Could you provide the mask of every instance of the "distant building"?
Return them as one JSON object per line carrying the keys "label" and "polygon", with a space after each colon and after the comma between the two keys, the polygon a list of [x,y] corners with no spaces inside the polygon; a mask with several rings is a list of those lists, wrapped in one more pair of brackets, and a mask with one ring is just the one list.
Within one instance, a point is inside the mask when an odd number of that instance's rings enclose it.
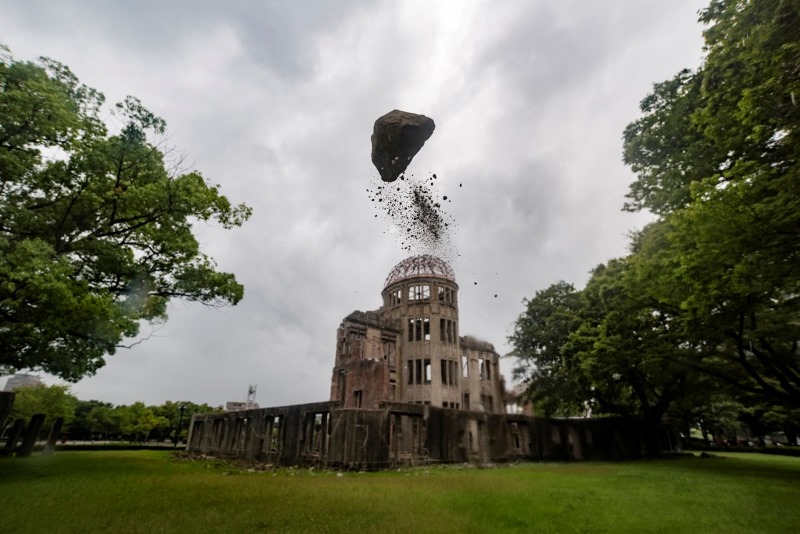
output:
{"label": "distant building", "polygon": [[39,385],[43,383],[40,377],[32,374],[15,374],[7,380],[3,391],[14,391],[22,387],[26,387]]}
{"label": "distant building", "polygon": [[225,403],[225,411],[231,412],[232,411],[238,411],[255,409],[259,409],[258,403],[251,403],[240,401],[230,401]]}

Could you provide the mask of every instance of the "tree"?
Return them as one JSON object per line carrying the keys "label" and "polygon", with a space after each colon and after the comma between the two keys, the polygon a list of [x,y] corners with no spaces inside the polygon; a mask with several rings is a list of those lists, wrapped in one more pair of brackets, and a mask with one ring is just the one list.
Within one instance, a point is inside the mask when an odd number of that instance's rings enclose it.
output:
{"label": "tree", "polygon": [[640,102],[640,108],[644,116],[628,125],[623,133],[624,145],[623,159],[638,176],[626,196],[629,200],[624,206],[625,211],[637,211],[645,209],[660,215],[685,207],[691,201],[690,184],[700,178],[714,175],[717,171],[717,158],[708,157],[718,149],[704,137],[700,128],[693,120],[693,113],[702,102],[701,79],[688,70],[683,70],[672,79],[654,85],[654,91]]}
{"label": "tree", "polygon": [[800,236],[800,212],[797,197],[786,192],[774,194],[763,192],[764,188],[773,190],[787,184],[785,177],[777,176],[772,179],[735,182],[722,189],[698,184],[695,188],[705,199],[671,215],[662,227],[665,242],[654,247],[646,243],[632,260],[638,267],[642,280],[649,280],[644,293],[677,313],[678,324],[700,349],[693,356],[695,367],[736,386],[743,392],[759,394],[781,404],[800,406],[800,356],[797,343],[800,338],[800,327],[796,320],[800,311],[798,264],[800,253],[796,241]]}
{"label": "tree", "polygon": [[98,117],[104,95],[80,83],[68,67],[44,57],[35,63],[15,61],[6,50],[0,57],[0,371],[39,369],[72,381],[94,373],[125,339],[137,336],[142,322],[166,320],[167,301],[177,297],[212,305],[235,304],[243,297],[243,288],[232,274],[216,271],[214,261],[202,252],[192,230],[192,221],[216,221],[227,229],[241,225],[251,214],[247,205],[234,206],[197,172],[182,172],[154,139],[164,134],[166,123],[143,107],[137,99],[129,97],[115,109],[124,126],[112,135]]}
{"label": "tree", "polygon": [[627,209],[634,211],[645,209],[662,216],[684,208],[691,202],[691,184],[710,179],[717,185],[746,179],[762,172],[768,176],[796,174],[800,145],[798,126],[800,119],[800,7],[796,2],[784,0],[713,0],[707,9],[701,12],[700,20],[709,26],[705,33],[707,55],[703,65],[695,74],[685,69],[670,80],[654,85],[654,91],[639,103],[643,116],[626,127],[624,135],[624,160],[637,175],[628,195]]}
{"label": "tree", "polygon": [[122,433],[122,422],[121,418],[122,412],[108,404],[94,406],[86,415],[86,424],[90,430],[93,438],[98,435],[103,439],[109,439],[113,437],[119,438]]}
{"label": "tree", "polygon": [[[198,404],[188,401],[166,401],[163,405],[151,407],[156,415],[162,417],[168,421],[168,426],[162,428],[158,431],[153,433],[152,437],[160,440],[173,439],[177,438],[185,441],[188,434],[188,428],[192,415],[196,413],[205,414],[219,411],[206,403]],[[183,414],[181,414],[181,407],[183,407]]]}
{"label": "tree", "polygon": [[649,451],[657,447],[653,432],[667,413],[715,432],[733,432],[745,418],[758,432],[779,425],[791,436],[795,436],[800,401],[800,181],[800,3],[785,0],[714,0],[700,15],[706,25],[706,60],[697,72],[684,71],[659,85],[641,103],[643,116],[625,128],[624,160],[637,174],[624,209],[632,211],[647,209],[659,218],[633,236],[630,255],[595,269],[577,305],[552,299],[555,287],[529,301],[510,340],[522,362],[516,371],[529,381],[531,395],[557,407],[588,400],[596,412],[613,413],[639,421],[647,431]]}
{"label": "tree", "polygon": [[532,299],[524,299],[525,310],[515,322],[514,332],[508,339],[513,348],[511,355],[517,358],[517,364],[514,370],[514,378],[524,380],[527,384],[526,395],[534,404],[537,410],[545,415],[559,415],[566,416],[577,415],[585,412],[587,398],[579,387],[562,350],[571,335],[581,324],[579,313],[582,305],[580,292],[576,291],[573,285],[561,281],[543,290],[537,291]]}
{"label": "tree", "polygon": [[[648,208],[661,218],[637,246],[631,261],[643,285],[644,297],[671,311],[688,342],[696,349],[683,363],[735,386],[741,395],[750,395],[790,409],[800,407],[800,323],[800,160],[800,4],[789,1],[714,0],[700,17],[709,27],[705,33],[707,56],[701,69],[680,79],[685,91],[654,91],[665,102],[657,108],[642,105],[645,115],[626,129],[626,160],[638,175],[630,190],[634,209]],[[669,151],[646,150],[652,146],[664,146],[663,139],[689,138],[689,148],[681,153],[680,179],[675,178],[676,164]]]}
{"label": "tree", "polygon": [[141,402],[136,402],[131,405],[119,406],[114,410],[118,416],[121,423],[120,428],[122,436],[132,441],[143,442],[150,438],[151,431],[164,429],[169,426],[169,422],[166,418],[156,415],[154,409],[146,406]]}
{"label": "tree", "polygon": [[89,440],[93,438],[95,434],[108,432],[105,428],[97,424],[99,409],[104,408],[108,411],[114,406],[110,403],[107,403],[96,400],[83,401],[79,399],[76,404],[75,417],[69,428],[69,438],[73,440]]}
{"label": "tree", "polygon": [[572,336],[564,348],[564,352],[573,352],[588,380],[595,404],[595,412],[615,414],[637,422],[642,429],[647,451],[651,454],[660,454],[662,445],[658,438],[659,430],[667,414],[676,402],[697,391],[697,376],[682,364],[682,354],[694,352],[694,347],[687,343],[682,332],[674,328],[674,318],[669,311],[641,298],[642,290],[636,278],[631,276],[632,267],[626,258],[607,262],[595,269],[583,293],[586,305],[583,324]]}
{"label": "tree", "polygon": [[21,419],[27,424],[33,415],[42,414],[46,415],[45,422],[42,428],[40,437],[46,437],[50,427],[55,420],[60,417],[64,419],[65,425],[68,426],[73,421],[76,407],[78,402],[77,398],[70,394],[68,386],[59,385],[47,386],[42,384],[18,388],[15,392],[16,394],[9,420]]}
{"label": "tree", "polygon": [[523,363],[517,367],[516,376],[526,379],[531,398],[543,401],[548,413],[561,415],[584,412],[590,407],[593,415],[618,415],[635,423],[642,429],[648,454],[660,454],[659,430],[665,416],[675,403],[696,389],[696,376],[675,357],[679,353],[692,350],[680,333],[672,328],[672,316],[637,297],[641,293],[629,273],[631,269],[626,259],[618,259],[596,268],[585,289],[578,293],[568,284],[560,283],[536,294],[516,322],[515,333],[509,338],[514,347],[513,353]]}

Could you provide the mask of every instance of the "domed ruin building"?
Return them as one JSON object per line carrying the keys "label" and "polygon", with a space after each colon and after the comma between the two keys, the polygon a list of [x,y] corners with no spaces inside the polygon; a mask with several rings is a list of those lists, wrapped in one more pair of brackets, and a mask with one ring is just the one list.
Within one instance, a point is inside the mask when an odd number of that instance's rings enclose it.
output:
{"label": "domed ruin building", "polygon": [[[191,452],[260,461],[275,465],[304,465],[356,469],[377,469],[403,465],[457,462],[489,463],[522,460],[609,459],[641,454],[643,440],[639,429],[622,419],[564,419],[536,417],[528,410],[504,409],[504,386],[498,365],[498,355],[491,344],[459,333],[458,285],[451,266],[437,257],[422,255],[403,260],[390,271],[382,292],[383,305],[377,310],[351,313],[339,325],[329,400],[307,404],[248,409],[208,414],[193,414],[186,449]],[[666,428],[663,434],[665,444],[679,443],[675,434]]]}
{"label": "domed ruin building", "polygon": [[330,400],[340,402],[343,408],[377,409],[386,401],[429,405],[452,409],[503,413],[503,381],[499,371],[499,356],[492,345],[470,336],[459,336],[458,286],[453,270],[445,261],[430,255],[420,255],[408,258],[397,264],[387,276],[382,293],[383,305],[378,310],[365,312],[355,311],[344,319],[338,330]]}

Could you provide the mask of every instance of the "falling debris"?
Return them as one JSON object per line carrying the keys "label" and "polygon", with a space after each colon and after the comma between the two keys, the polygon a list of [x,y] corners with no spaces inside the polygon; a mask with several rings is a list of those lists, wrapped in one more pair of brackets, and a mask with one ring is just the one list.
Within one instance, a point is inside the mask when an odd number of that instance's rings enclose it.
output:
{"label": "falling debris", "polygon": [[366,189],[374,206],[399,230],[395,234],[399,239],[401,248],[409,252],[418,253],[429,253],[451,260],[458,256],[450,238],[450,231],[456,226],[452,217],[443,210],[437,193],[429,184],[435,179],[435,175],[420,179],[415,178],[414,175],[406,175],[404,180],[396,185],[379,185]]}
{"label": "falling debris", "polygon": [[431,136],[435,128],[435,124],[433,120],[426,116],[398,110],[394,110],[378,118],[375,122],[371,138],[372,146],[371,158],[373,163],[379,172],[384,182],[393,182],[404,173],[413,158]]}

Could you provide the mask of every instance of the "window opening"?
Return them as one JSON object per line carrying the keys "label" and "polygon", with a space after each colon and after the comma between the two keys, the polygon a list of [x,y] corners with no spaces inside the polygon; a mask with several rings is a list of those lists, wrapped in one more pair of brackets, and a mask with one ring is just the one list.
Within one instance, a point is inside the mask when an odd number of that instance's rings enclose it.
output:
{"label": "window opening", "polygon": [[346,375],[343,369],[340,369],[338,376],[338,380],[339,398],[342,402],[344,404],[346,392]]}
{"label": "window opening", "polygon": [[279,451],[282,416],[276,416],[273,420],[270,439],[270,451]]}
{"label": "window opening", "polygon": [[419,317],[415,318],[409,319],[408,330],[408,341],[430,341],[430,317]]}
{"label": "window opening", "polygon": [[455,292],[453,289],[444,287],[438,287],[438,301],[450,304],[454,303]]}
{"label": "window opening", "polygon": [[491,360],[487,359],[481,359],[480,362],[481,367],[480,370],[480,374],[481,380],[491,380]]}
{"label": "window opening", "polygon": [[430,298],[430,285],[420,285],[416,286],[408,286],[408,300],[411,301],[421,300],[425,300]]}

